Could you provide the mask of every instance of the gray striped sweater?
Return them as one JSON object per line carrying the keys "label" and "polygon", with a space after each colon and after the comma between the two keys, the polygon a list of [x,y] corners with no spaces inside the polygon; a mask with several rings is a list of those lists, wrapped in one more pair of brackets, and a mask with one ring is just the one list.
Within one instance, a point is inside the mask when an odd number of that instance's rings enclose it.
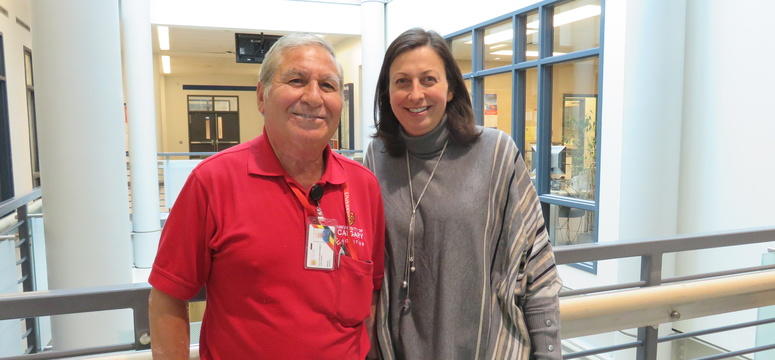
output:
{"label": "gray striped sweater", "polygon": [[[408,292],[401,288],[407,251],[411,207],[405,156],[390,157],[380,139],[373,140],[367,152],[364,162],[379,178],[384,200],[387,228],[385,281],[377,312],[377,332],[381,354],[384,359],[561,359],[558,293],[561,287],[538,200],[525,165],[512,139],[502,131],[484,128],[479,140],[468,146],[458,145],[451,141],[417,210],[415,226],[415,247],[416,271],[411,276]],[[415,202],[425,185],[448,134],[444,120],[436,129],[420,137],[403,136],[407,145]],[[408,297],[410,301],[409,309],[402,309],[402,301]]]}

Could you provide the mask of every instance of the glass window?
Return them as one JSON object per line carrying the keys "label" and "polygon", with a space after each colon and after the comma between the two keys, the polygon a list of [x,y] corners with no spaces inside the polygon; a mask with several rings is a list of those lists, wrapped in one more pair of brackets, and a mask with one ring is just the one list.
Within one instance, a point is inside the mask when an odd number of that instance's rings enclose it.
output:
{"label": "glass window", "polygon": [[472,81],[469,79],[464,79],[464,82],[466,87],[469,94],[469,98],[471,98],[471,100],[473,96]]}
{"label": "glass window", "polygon": [[238,97],[234,96],[230,96],[226,97],[222,96],[216,96],[213,100],[214,111],[238,111]]}
{"label": "glass window", "polygon": [[538,104],[538,77],[536,68],[525,69],[525,132],[524,147],[526,155],[524,156],[528,169],[531,169],[531,178],[535,178],[535,167],[533,163],[533,157],[537,141],[537,126]]}
{"label": "glass window", "polygon": [[483,118],[484,126],[499,129],[509,134],[512,134],[511,125],[512,121],[511,117],[512,109],[512,95],[513,85],[511,72],[494,75],[484,77],[484,85]]}
{"label": "glass window", "polygon": [[526,37],[525,56],[525,60],[529,61],[539,59],[539,20],[540,22],[538,11],[533,11],[525,15],[525,20],[526,26],[525,33]]}
{"label": "glass window", "polygon": [[213,111],[213,98],[210,96],[188,96],[188,111]]}
{"label": "glass window", "polygon": [[[545,218],[554,242],[561,245],[596,241],[598,157],[598,118],[600,49],[601,0],[552,0],[541,2],[529,10],[507,14],[472,28],[461,35],[448,38],[454,57],[463,72],[470,76],[465,82],[470,92],[475,85],[477,93],[471,93],[473,103],[477,103],[477,118],[486,127],[497,128],[511,135],[524,153],[524,159],[542,203]],[[514,53],[513,40],[515,23],[513,19],[518,19],[525,29],[519,29],[520,53]],[[482,49],[480,54],[473,54],[472,34],[482,34]],[[472,70],[496,69],[497,74],[480,75]],[[472,59],[477,59],[482,56],[482,68],[472,69]],[[540,50],[552,47],[552,56],[540,58]],[[595,272],[595,262],[586,265],[577,267]],[[551,21],[541,21],[541,14],[551,14]],[[535,66],[525,67],[525,61],[536,61]],[[512,121],[525,129],[512,129]],[[565,59],[559,60],[554,56],[569,54]],[[519,103],[513,104],[512,95],[518,96]],[[515,104],[521,107],[515,112],[511,109]],[[512,74],[521,75],[512,80]]]}
{"label": "glass window", "polygon": [[454,38],[452,38],[450,45],[452,53],[462,73],[464,74],[472,72],[472,38],[470,33],[468,33]]}
{"label": "glass window", "polygon": [[26,85],[29,87],[34,85],[33,81],[32,64],[31,53],[29,50],[25,49],[24,54],[25,67],[26,77],[25,75]]}
{"label": "glass window", "polygon": [[572,245],[596,242],[594,240],[594,212],[582,209],[552,204],[550,207],[550,237],[554,244],[559,245]]}
{"label": "glass window", "polygon": [[598,58],[594,57],[575,61],[553,65],[552,117],[551,136],[552,149],[551,182],[552,193],[563,196],[588,200],[595,200],[596,160],[597,143],[596,139],[598,64]]}
{"label": "glass window", "polygon": [[484,29],[484,69],[494,68],[511,64],[513,55],[513,32],[512,19],[508,20],[492,25]]}
{"label": "glass window", "polygon": [[600,19],[601,9],[599,0],[575,0],[555,7],[553,19],[554,32],[553,39],[553,47],[554,55],[559,55],[585,49],[599,47],[599,39]]}

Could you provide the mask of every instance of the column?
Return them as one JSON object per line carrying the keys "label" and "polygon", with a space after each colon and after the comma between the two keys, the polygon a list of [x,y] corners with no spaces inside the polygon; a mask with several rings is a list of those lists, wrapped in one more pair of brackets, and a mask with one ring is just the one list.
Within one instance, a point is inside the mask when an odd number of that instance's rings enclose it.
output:
{"label": "column", "polygon": [[128,121],[130,166],[131,172],[132,214],[132,239],[134,254],[134,266],[138,268],[150,268],[156,253],[160,233],[159,196],[156,145],[156,119],[154,97],[151,26],[149,0],[122,0],[121,5],[121,25],[123,41],[123,61]]}
{"label": "column", "polygon": [[[37,114],[49,283],[51,289],[75,288],[130,283],[132,261],[124,139],[124,119],[122,101],[121,57],[118,1],[90,0],[42,0],[32,2],[33,40]],[[52,319],[53,343],[55,351],[132,342],[131,309],[106,312],[57,316]]]}
{"label": "column", "polygon": [[365,152],[372,137],[376,130],[374,126],[374,100],[377,81],[379,75],[385,48],[385,0],[361,0],[361,33],[362,55],[362,82],[361,87],[362,91],[361,102],[361,147]]}

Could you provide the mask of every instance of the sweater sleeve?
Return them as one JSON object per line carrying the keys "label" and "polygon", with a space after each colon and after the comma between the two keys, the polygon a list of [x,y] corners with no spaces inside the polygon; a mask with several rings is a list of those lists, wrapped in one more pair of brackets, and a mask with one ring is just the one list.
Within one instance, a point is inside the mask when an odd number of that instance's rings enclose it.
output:
{"label": "sweater sleeve", "polygon": [[[502,206],[503,216],[494,270],[498,273],[493,275],[498,279],[497,294],[501,306],[511,323],[506,325],[511,331],[518,332],[523,347],[530,349],[530,359],[561,359],[559,311],[559,302],[558,295],[561,287],[549,238],[544,222],[540,203],[525,164],[514,143],[510,141],[505,144],[503,161],[504,167],[499,183],[503,184],[501,190],[508,193]],[[529,336],[529,347],[524,337]],[[496,352],[506,351],[497,348]]]}

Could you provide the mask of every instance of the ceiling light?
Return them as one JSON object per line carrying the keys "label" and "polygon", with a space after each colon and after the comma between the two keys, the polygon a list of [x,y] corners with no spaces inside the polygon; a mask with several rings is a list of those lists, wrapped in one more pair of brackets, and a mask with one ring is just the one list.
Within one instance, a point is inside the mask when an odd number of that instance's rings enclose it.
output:
{"label": "ceiling light", "polygon": [[170,48],[169,37],[169,28],[166,26],[159,26],[158,25],[157,30],[159,45],[160,50],[169,50]]}
{"label": "ceiling light", "polygon": [[170,56],[166,55],[162,55],[161,57],[162,69],[163,73],[166,74],[170,74],[171,72],[171,67]]}
{"label": "ceiling light", "polygon": [[490,45],[490,49],[496,49],[500,48],[505,47],[508,45],[506,44],[500,43],[502,44],[498,44],[491,46]]}

